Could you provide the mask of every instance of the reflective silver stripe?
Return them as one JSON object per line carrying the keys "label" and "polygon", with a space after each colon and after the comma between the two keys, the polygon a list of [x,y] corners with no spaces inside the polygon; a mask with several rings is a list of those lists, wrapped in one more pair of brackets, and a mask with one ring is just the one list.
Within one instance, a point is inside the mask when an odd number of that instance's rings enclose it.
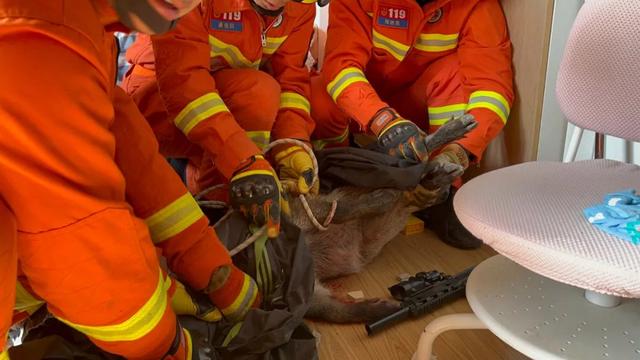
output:
{"label": "reflective silver stripe", "polygon": [[263,149],[269,144],[270,140],[270,132],[268,131],[247,131],[246,133],[249,138],[262,150]]}
{"label": "reflective silver stripe", "polygon": [[351,79],[362,79],[363,81],[367,81],[363,74],[360,72],[351,72],[346,74],[337,82],[330,88],[329,93],[333,96],[334,93],[345,83]]}
{"label": "reflective silver stripe", "polygon": [[429,107],[428,110],[429,124],[435,126],[443,125],[451,119],[451,117],[458,117],[464,115],[465,111],[467,107],[467,103],[456,103],[458,104],[453,104],[435,107]]}
{"label": "reflective silver stripe", "polygon": [[309,101],[303,98],[286,98],[285,100],[281,102],[281,107],[291,107],[300,109],[309,112],[310,104],[309,106]]}
{"label": "reflective silver stripe", "polygon": [[489,103],[499,108],[507,118],[509,116],[510,110],[505,107],[503,103],[495,98],[487,96],[477,96],[472,98],[471,98],[469,102],[469,106],[480,103]]}
{"label": "reflective silver stripe", "polygon": [[429,33],[427,34],[420,34],[415,44],[415,48],[422,51],[429,52],[441,52],[457,48],[459,34],[447,34]]}
{"label": "reflective silver stripe", "polygon": [[223,101],[218,94],[212,93],[205,95],[194,101],[185,107],[182,112],[178,115],[174,121],[176,126],[186,134],[187,134],[201,121],[219,112],[228,111]]}
{"label": "reflective silver stripe", "polygon": [[374,46],[390,51],[391,53],[396,59],[401,60],[403,59],[408,51],[408,46],[404,49],[399,47],[404,45],[399,43],[394,43],[392,39],[385,38],[380,34],[374,31],[373,34],[373,40]]}
{"label": "reflective silver stripe", "polygon": [[182,196],[144,220],[147,225],[153,242],[157,244],[183,231],[204,216],[201,210],[189,192]]}
{"label": "reflective silver stripe", "polygon": [[[171,281],[169,277],[165,277],[160,269],[158,283],[156,288],[147,301],[137,312],[123,322],[117,324],[100,326],[86,325],[81,325],[56,316],[59,320],[86,335],[101,341],[109,342],[132,341],[142,338],[154,330],[161,320],[168,307],[167,303],[168,299],[167,292],[171,285]],[[99,309],[94,310],[99,311]]]}
{"label": "reflective silver stripe", "polygon": [[430,122],[434,122],[442,120],[446,120],[447,121],[451,119],[452,117],[455,118],[459,117],[464,115],[465,111],[449,111],[451,112],[447,112],[439,113],[435,114],[429,113],[429,118]]}
{"label": "reflective silver stripe", "polygon": [[235,311],[243,311],[243,309],[248,309],[251,301],[255,299],[256,293],[256,283],[249,279],[248,275],[245,275],[245,280],[243,281],[248,281],[248,288],[245,295],[240,303],[235,302],[230,307],[224,308],[226,313],[231,307]]}
{"label": "reflective silver stripe", "polygon": [[313,148],[316,150],[322,150],[325,146],[330,144],[341,143],[345,141],[349,135],[349,128],[345,129],[344,133],[338,136],[331,138],[324,139],[320,139],[312,141]]}
{"label": "reflective silver stripe", "polygon": [[456,45],[457,43],[457,39],[455,40],[430,40],[422,39],[423,38],[419,39],[417,43],[418,45],[427,46],[441,46]]}
{"label": "reflective silver stripe", "polygon": [[219,40],[212,36],[209,36],[209,41],[211,49],[211,57],[217,56],[221,56],[228,62],[230,66],[237,68],[257,68],[260,62],[259,60],[253,63],[244,57],[238,48],[232,45],[227,44]]}

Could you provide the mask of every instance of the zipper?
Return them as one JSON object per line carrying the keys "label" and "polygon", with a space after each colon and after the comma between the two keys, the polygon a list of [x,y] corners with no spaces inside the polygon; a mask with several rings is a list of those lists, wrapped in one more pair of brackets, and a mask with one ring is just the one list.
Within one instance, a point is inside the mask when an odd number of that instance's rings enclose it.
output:
{"label": "zipper", "polygon": [[262,32],[261,30],[261,43],[263,48],[267,46],[267,43],[266,34],[271,28],[276,21],[277,18],[275,19],[265,28],[265,23],[263,18],[262,15],[258,15],[258,16],[260,20]]}

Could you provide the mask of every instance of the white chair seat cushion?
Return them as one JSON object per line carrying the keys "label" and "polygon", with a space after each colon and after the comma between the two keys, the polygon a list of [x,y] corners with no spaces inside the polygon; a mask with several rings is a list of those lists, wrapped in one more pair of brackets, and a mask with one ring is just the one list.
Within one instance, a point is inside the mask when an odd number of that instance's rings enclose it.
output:
{"label": "white chair seat cushion", "polygon": [[587,221],[583,215],[583,209],[602,202],[604,194],[630,188],[640,190],[640,167],[611,160],[591,160],[565,164],[554,162],[534,162],[517,165],[488,173],[471,180],[458,191],[454,200],[456,214],[467,229],[497,251],[532,271],[558,281],[607,294],[640,298],[640,247],[601,231]]}

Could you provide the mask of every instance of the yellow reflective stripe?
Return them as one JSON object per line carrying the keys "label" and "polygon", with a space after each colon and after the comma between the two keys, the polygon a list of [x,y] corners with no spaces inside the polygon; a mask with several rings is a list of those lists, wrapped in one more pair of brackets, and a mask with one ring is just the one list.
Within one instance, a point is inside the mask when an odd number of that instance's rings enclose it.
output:
{"label": "yellow reflective stripe", "polygon": [[[0,360],[8,360],[10,359],[8,353],[8,351],[5,351],[0,353]],[[6,339],[6,336],[5,337]]]}
{"label": "yellow reflective stripe", "polygon": [[327,86],[327,91],[334,101],[336,101],[340,94],[350,85],[357,82],[368,82],[364,74],[360,69],[353,67],[349,67],[342,70]]}
{"label": "yellow reflective stripe", "polygon": [[270,132],[268,131],[247,131],[246,133],[249,138],[258,146],[258,148],[262,150],[269,144],[270,140]]}
{"label": "yellow reflective stripe", "polygon": [[220,56],[223,57],[232,68],[251,68],[258,69],[260,64],[260,59],[253,61],[248,60],[236,46],[225,43],[209,34],[209,43],[211,48],[210,57]]}
{"label": "yellow reflective stripe", "polygon": [[315,4],[316,2],[316,0],[302,0],[301,2],[305,4]]}
{"label": "yellow reflective stripe", "polygon": [[242,309],[248,309],[255,300],[257,296],[258,291],[257,291],[255,282],[246,274],[244,274],[244,279],[242,287],[240,292],[234,301],[230,305],[225,308],[221,309],[223,314],[235,313]]}
{"label": "yellow reflective stripe", "polygon": [[174,123],[184,134],[188,135],[190,131],[202,121],[216,114],[229,111],[224,102],[217,93],[207,93],[188,104],[174,119]]}
{"label": "yellow reflective stripe", "polygon": [[44,300],[40,300],[35,297],[26,289],[23,286],[18,280],[16,283],[16,299],[14,307],[14,310],[18,312],[25,312],[31,315],[37,311],[41,306],[45,304]]}
{"label": "yellow reflective stripe", "polygon": [[332,138],[320,139],[312,141],[312,144],[315,150],[322,150],[326,145],[344,142],[347,138],[349,134],[349,128],[345,129],[344,133],[338,136]]}
{"label": "yellow reflective stripe", "polygon": [[[139,339],[151,332],[158,324],[162,318],[167,308],[167,291],[171,285],[171,281],[163,276],[162,272],[159,272],[158,283],[156,288],[149,299],[135,314],[125,321],[119,324],[114,325],[96,326],[89,326],[77,324],[67,320],[57,317],[61,321],[84,334],[97,340],[110,342],[123,341],[131,341]],[[95,309],[95,311],[100,311],[100,309]]]}
{"label": "yellow reflective stripe", "polygon": [[183,334],[184,332],[187,354],[186,360],[190,360],[192,359],[193,351],[193,345],[191,336],[189,331],[185,328],[183,328]]}
{"label": "yellow reflective stripe", "polygon": [[230,180],[233,181],[249,176],[256,175],[266,175],[273,176],[272,172],[268,170],[253,170],[249,171],[243,172],[235,176]]}
{"label": "yellow reflective stripe", "polygon": [[391,54],[395,58],[399,61],[402,61],[406,55],[410,47],[409,46],[396,41],[381,34],[374,30],[373,31],[373,39],[372,37],[374,47],[380,48],[385,50]]}
{"label": "yellow reflective stripe", "polygon": [[506,125],[506,123],[511,110],[508,102],[504,96],[497,92],[493,91],[476,91],[471,94],[466,111],[478,108],[486,108],[496,113]]}
{"label": "yellow reflective stripe", "polygon": [[222,344],[223,347],[225,347],[229,345],[229,344],[238,334],[239,333],[243,323],[242,322],[238,322],[230,329]]}
{"label": "yellow reflective stripe", "polygon": [[157,244],[181,232],[186,229],[204,216],[204,215],[197,203],[190,193],[187,193],[147,218],[145,220],[151,235],[152,241]]}
{"label": "yellow reflective stripe", "polygon": [[464,103],[454,104],[445,106],[437,107],[429,107],[428,110],[429,124],[433,126],[439,126],[444,124],[449,121],[453,117],[458,117],[463,116],[468,105]]}
{"label": "yellow reflective stripe", "polygon": [[[289,36],[286,36],[282,37],[266,37],[266,44],[263,48],[263,50],[262,50],[264,54],[270,54],[268,55],[275,53],[276,51],[282,44],[287,38]],[[315,4],[315,0],[311,0],[314,2]]]}
{"label": "yellow reflective stripe", "polygon": [[280,108],[293,108],[301,110],[307,112],[305,113],[310,113],[310,103],[308,99],[301,95],[297,93],[293,92],[282,92],[280,98]]}
{"label": "yellow reflective stripe", "polygon": [[421,34],[420,35],[415,45],[415,48],[427,52],[440,52],[450,50],[456,48],[458,44],[458,40],[459,34]]}

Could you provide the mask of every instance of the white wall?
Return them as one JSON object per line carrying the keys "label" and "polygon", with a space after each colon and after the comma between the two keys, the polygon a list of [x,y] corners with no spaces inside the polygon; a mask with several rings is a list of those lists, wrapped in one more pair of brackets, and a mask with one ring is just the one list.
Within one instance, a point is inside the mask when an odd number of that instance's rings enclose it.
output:
{"label": "white wall", "polygon": [[[572,24],[584,0],[555,0],[554,11],[544,101],[538,151],[538,160],[545,160],[560,161],[564,157],[574,126],[568,123],[561,111],[555,97],[555,84],[560,63]],[[640,144],[629,143],[618,138],[606,136],[605,145],[605,158],[640,164]],[[585,130],[576,158],[578,160],[593,159],[595,137],[593,132]]]}
{"label": "white wall", "polygon": [[561,60],[569,33],[574,20],[584,0],[556,0],[554,4],[554,10],[551,34],[544,99],[539,137],[539,142],[537,158],[541,160],[560,161],[563,156],[567,122],[556,100],[555,91],[555,86],[557,75]]}
{"label": "white wall", "polygon": [[[626,141],[612,136],[605,136],[605,158],[631,163],[634,163],[640,165],[640,144]],[[576,160],[581,160],[592,159],[594,155],[595,134],[591,131],[584,131],[581,143],[576,156]],[[570,123],[567,130],[566,138],[567,146],[565,146],[565,151],[568,146],[569,138],[574,128]]]}

